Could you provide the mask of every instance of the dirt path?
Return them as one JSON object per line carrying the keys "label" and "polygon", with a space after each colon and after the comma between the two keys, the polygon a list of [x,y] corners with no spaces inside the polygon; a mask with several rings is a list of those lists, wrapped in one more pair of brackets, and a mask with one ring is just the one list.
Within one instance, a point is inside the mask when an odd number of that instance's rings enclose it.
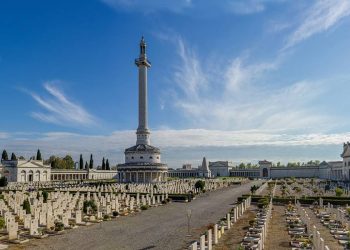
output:
{"label": "dirt path", "polygon": [[232,227],[229,231],[227,231],[219,241],[219,242],[214,248],[214,250],[220,250],[237,249],[249,228],[249,220],[253,220],[255,217],[257,208],[255,206],[251,206],[248,211],[247,210]]}
{"label": "dirt path", "polygon": [[291,249],[290,244],[289,246],[290,237],[286,229],[286,223],[284,213],[285,207],[283,206],[273,206],[273,208],[272,217],[269,225],[268,230],[265,247],[266,249],[279,250],[287,249]]}

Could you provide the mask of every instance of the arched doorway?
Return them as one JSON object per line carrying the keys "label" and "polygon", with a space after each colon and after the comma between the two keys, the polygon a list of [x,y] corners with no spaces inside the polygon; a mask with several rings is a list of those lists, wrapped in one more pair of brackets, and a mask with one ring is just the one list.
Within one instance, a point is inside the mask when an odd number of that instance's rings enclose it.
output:
{"label": "arched doorway", "polygon": [[33,172],[31,169],[28,174],[28,180],[29,182],[33,182]]}
{"label": "arched doorway", "polygon": [[263,168],[263,177],[266,178],[268,177],[268,169],[267,168]]}
{"label": "arched doorway", "polygon": [[47,173],[46,169],[43,173],[43,181],[48,181],[47,178]]}
{"label": "arched doorway", "polygon": [[40,181],[40,171],[38,170],[35,172],[35,176],[34,181]]}
{"label": "arched doorway", "polygon": [[26,171],[22,170],[20,174],[20,181],[22,182],[26,182]]}

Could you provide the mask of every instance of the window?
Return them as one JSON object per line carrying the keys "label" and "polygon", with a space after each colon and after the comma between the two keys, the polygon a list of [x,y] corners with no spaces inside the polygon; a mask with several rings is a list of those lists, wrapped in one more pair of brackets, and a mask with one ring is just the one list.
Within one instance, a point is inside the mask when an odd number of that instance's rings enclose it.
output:
{"label": "window", "polygon": [[140,156],[140,159],[143,159],[143,156]]}
{"label": "window", "polygon": [[131,159],[134,159],[134,156],[132,156]]}
{"label": "window", "polygon": [[157,156],[157,159],[159,159],[159,156]]}
{"label": "window", "polygon": [[148,158],[153,159],[153,157],[151,156]]}

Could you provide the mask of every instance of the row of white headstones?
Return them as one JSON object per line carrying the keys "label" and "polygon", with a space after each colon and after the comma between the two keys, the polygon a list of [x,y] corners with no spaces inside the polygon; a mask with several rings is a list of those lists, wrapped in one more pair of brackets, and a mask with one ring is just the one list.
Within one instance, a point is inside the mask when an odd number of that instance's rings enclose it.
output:
{"label": "row of white headstones", "polygon": [[[177,191],[197,193],[200,191],[194,187],[194,181],[175,181],[157,186],[146,184],[128,184],[128,188],[125,184],[106,184],[99,186],[82,186],[69,184],[70,187],[61,187],[56,191],[50,192],[46,203],[44,201],[42,191],[35,192],[19,191],[3,191],[4,200],[0,200],[0,212],[5,221],[7,231],[9,240],[23,240],[32,236],[42,237],[47,233],[51,233],[55,227],[55,222],[59,222],[63,224],[65,228],[72,228],[72,225],[86,225],[88,223],[101,221],[106,215],[111,216],[115,210],[119,214],[126,214],[132,212],[139,211],[142,205],[151,206],[157,206],[161,204],[168,198],[168,194]],[[225,187],[229,185],[228,181],[206,180],[207,187],[211,190]],[[97,208],[95,214],[90,207],[85,215],[83,211],[84,201],[94,200]],[[21,204],[27,199],[30,203],[31,213],[27,215]],[[133,196],[126,193],[131,191],[138,192]],[[24,185],[16,185],[21,191]]]}
{"label": "row of white headstones", "polygon": [[[164,192],[175,194],[181,194],[191,192],[198,192],[199,190],[194,188],[195,183],[199,179],[189,179],[185,180],[177,180],[164,183],[158,183],[154,184],[150,183],[144,184],[121,184],[117,183],[109,184],[105,184],[97,187],[92,185],[88,186],[89,182],[81,182],[73,181],[62,183],[55,182],[39,183],[11,183],[7,186],[7,190],[20,190],[25,191],[31,189],[54,188],[55,190],[66,191],[104,192],[113,191],[118,192],[151,193],[155,187],[158,192]],[[203,179],[205,186],[206,190],[214,190],[220,188],[225,187],[238,180],[205,179]]]}
{"label": "row of white headstones", "polygon": [[[191,250],[211,250],[214,245],[218,244],[222,236],[225,232],[225,230],[229,230],[237,221],[247,210],[251,205],[251,195],[244,200],[236,205],[231,209],[230,213],[226,214],[226,220],[220,222],[214,225],[214,229],[209,229],[205,234],[201,235],[199,240],[192,243],[189,248]],[[272,205],[272,199],[271,199],[266,209],[266,218],[263,219],[257,218],[257,220],[260,224],[259,226],[261,230],[259,234],[258,248],[259,250],[264,249],[264,246],[267,233],[268,225],[271,217]],[[255,194],[260,194],[263,190],[267,188],[269,182],[265,182],[256,190]],[[276,184],[273,189],[273,196],[276,191]]]}
{"label": "row of white headstones", "polygon": [[[325,245],[324,239],[321,236],[320,232],[318,231],[316,226],[311,224],[311,219],[305,209],[301,207],[301,205],[298,201],[296,204],[297,208],[302,220],[307,226],[307,228],[310,233],[311,230],[313,237],[313,245],[315,249],[320,250],[329,250],[329,247]],[[328,207],[330,208],[334,206],[328,203]],[[322,202],[323,204],[323,201],[319,201]]]}

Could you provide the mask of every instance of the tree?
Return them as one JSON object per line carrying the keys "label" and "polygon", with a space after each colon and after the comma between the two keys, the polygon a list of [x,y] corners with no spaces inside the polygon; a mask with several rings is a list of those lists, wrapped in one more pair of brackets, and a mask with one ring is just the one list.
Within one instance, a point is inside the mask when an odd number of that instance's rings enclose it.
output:
{"label": "tree", "polygon": [[38,149],[36,157],[36,160],[40,160],[41,162],[42,158],[41,154],[40,149]]}
{"label": "tree", "polygon": [[18,159],[20,160],[24,160],[26,159],[22,156],[19,156]]}
{"label": "tree", "polygon": [[3,160],[7,161],[8,159],[8,155],[6,150],[3,150],[2,155],[1,161],[2,160]]}
{"label": "tree", "polygon": [[102,170],[106,170],[106,166],[105,159],[103,156],[102,165]]}
{"label": "tree", "polygon": [[54,156],[50,156],[50,158],[44,162],[46,163],[44,164],[50,164],[52,169],[74,169],[74,162],[71,156],[70,155],[66,155],[62,160],[60,157]]}
{"label": "tree", "polygon": [[255,185],[251,186],[250,190],[252,194],[255,194],[256,191],[259,187]]}
{"label": "tree", "polygon": [[63,161],[62,163],[63,167],[61,168],[66,169],[74,169],[74,161],[70,155],[66,155],[62,160]]}
{"label": "tree", "polygon": [[26,214],[30,214],[31,212],[31,208],[28,198],[25,200],[24,200],[23,204],[23,208],[26,212]]}
{"label": "tree", "polygon": [[0,179],[0,187],[3,187],[7,186],[8,182],[6,177],[4,176],[3,175]]}
{"label": "tree", "polygon": [[48,193],[45,189],[42,193],[43,197],[43,202],[46,203],[48,198]]}
{"label": "tree", "polygon": [[93,167],[93,156],[91,153],[90,157],[90,161],[89,168],[92,169]]}
{"label": "tree", "polygon": [[17,160],[17,158],[15,154],[13,152],[11,155],[11,161],[13,161]]}
{"label": "tree", "polygon": [[84,213],[88,213],[89,211],[89,210],[93,212],[93,213],[97,211],[97,207],[95,201],[93,200],[86,201],[88,200],[84,201],[83,206],[83,211]]}
{"label": "tree", "polygon": [[108,158],[106,161],[106,170],[110,170],[110,166]]}
{"label": "tree", "polygon": [[202,180],[198,180],[195,184],[195,188],[197,189],[201,189],[199,190],[203,191],[205,187],[205,182]]}
{"label": "tree", "polygon": [[5,221],[3,217],[0,217],[0,229],[3,229],[5,226]]}
{"label": "tree", "polygon": [[88,163],[86,160],[85,166],[85,170],[87,170],[89,168]]}
{"label": "tree", "polygon": [[244,163],[240,163],[238,167],[240,169],[245,169],[245,167],[246,167]]}
{"label": "tree", "polygon": [[79,167],[79,169],[83,170],[82,169],[84,168],[84,164],[82,154],[80,154]]}

